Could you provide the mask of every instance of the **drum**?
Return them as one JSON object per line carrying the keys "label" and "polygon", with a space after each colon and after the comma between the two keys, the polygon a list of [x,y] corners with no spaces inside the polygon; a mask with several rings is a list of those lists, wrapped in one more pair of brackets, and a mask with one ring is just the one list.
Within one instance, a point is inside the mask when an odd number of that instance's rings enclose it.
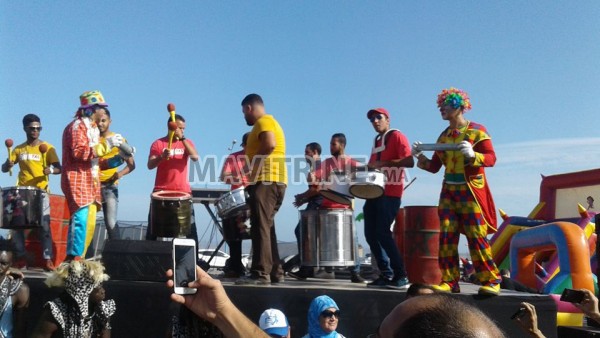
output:
{"label": "drum", "polygon": [[217,213],[222,219],[227,218],[235,217],[239,213],[248,209],[248,207],[246,204],[246,193],[243,187],[231,191],[222,195],[216,202]]}
{"label": "drum", "polygon": [[9,229],[17,229],[42,228],[43,210],[43,195],[44,191],[35,187],[23,186],[21,187],[10,187],[2,189],[2,228]]}
{"label": "drum", "polygon": [[350,194],[357,198],[366,199],[370,199],[377,198],[383,195],[385,184],[385,175],[378,171],[358,171],[353,173],[349,189]]}
{"label": "drum", "polygon": [[338,171],[333,171],[330,176],[328,181],[324,183],[324,187],[320,190],[320,194],[324,197],[337,203],[347,205],[351,205],[353,197],[350,195],[349,188],[350,179],[346,173]]}
{"label": "drum", "polygon": [[250,213],[249,209],[245,209],[237,212],[233,217],[229,217],[222,220],[223,230],[223,238],[227,241],[237,241],[251,239],[250,234],[251,228],[250,217]]}
{"label": "drum", "polygon": [[192,201],[192,197],[189,193],[174,191],[158,191],[151,194],[151,211],[150,234],[157,237],[185,237],[190,234],[191,228],[191,211],[193,207]]}
{"label": "drum", "polygon": [[300,211],[301,224],[300,233],[301,242],[300,253],[301,261],[303,266],[326,266],[339,267],[354,266],[356,256],[354,240],[355,236],[353,224],[353,211],[348,209],[327,209],[323,210],[306,210]]}

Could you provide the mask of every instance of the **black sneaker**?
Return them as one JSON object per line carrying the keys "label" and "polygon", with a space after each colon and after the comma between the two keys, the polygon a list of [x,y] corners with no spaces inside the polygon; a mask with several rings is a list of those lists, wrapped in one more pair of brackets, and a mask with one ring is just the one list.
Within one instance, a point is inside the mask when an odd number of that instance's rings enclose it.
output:
{"label": "black sneaker", "polygon": [[379,276],[377,279],[367,284],[367,287],[378,288],[387,288],[391,281],[387,278],[383,276]]}
{"label": "black sneaker", "polygon": [[300,280],[306,280],[310,275],[308,272],[308,271],[300,269],[299,271],[293,272],[291,271],[287,273],[287,275],[293,278]]}
{"label": "black sneaker", "polygon": [[369,283],[357,273],[356,272],[352,272],[351,275],[351,279],[350,279],[352,283],[357,283],[362,284]]}

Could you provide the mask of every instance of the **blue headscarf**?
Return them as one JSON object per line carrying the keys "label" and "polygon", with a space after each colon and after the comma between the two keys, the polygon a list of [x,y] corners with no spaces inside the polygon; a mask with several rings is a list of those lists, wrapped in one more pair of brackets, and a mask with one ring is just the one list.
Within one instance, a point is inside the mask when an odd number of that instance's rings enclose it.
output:
{"label": "blue headscarf", "polygon": [[333,338],[337,337],[337,333],[338,332],[334,331],[328,334],[320,327],[319,318],[321,313],[325,310],[332,308],[339,310],[339,308],[334,300],[328,296],[324,295],[317,297],[311,302],[308,313],[308,333],[311,338],[315,337],[322,338]]}

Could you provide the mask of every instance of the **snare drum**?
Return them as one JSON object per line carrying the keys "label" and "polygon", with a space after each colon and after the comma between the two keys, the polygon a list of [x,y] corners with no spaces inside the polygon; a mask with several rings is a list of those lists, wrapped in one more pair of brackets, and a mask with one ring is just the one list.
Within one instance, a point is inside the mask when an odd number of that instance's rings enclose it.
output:
{"label": "snare drum", "polygon": [[332,171],[328,181],[324,183],[323,187],[324,188],[320,190],[320,194],[324,197],[337,203],[345,205],[351,205],[353,197],[351,195],[349,191],[349,186],[350,180],[346,173],[338,171]]}
{"label": "snare drum", "polygon": [[222,219],[236,216],[239,213],[248,209],[249,208],[246,204],[246,194],[245,189],[242,187],[224,194],[218,199],[216,203],[217,213]]}
{"label": "snare drum", "polygon": [[353,173],[349,189],[350,194],[357,198],[366,199],[372,199],[380,197],[384,194],[385,180],[385,176],[382,172],[376,171],[358,171]]}
{"label": "snare drum", "polygon": [[43,212],[43,197],[44,191],[36,187],[24,186],[18,187],[10,187],[2,189],[2,208],[3,212],[2,217],[2,228],[9,229],[17,229],[42,228]]}
{"label": "snare drum", "polygon": [[355,233],[353,225],[353,211],[348,209],[326,209],[322,210],[306,210],[300,211],[301,224],[300,233],[301,242],[300,253],[301,261],[303,266],[328,266],[339,267],[354,266],[356,254],[354,245]]}
{"label": "snare drum", "polygon": [[156,237],[185,237],[191,233],[191,213],[193,206],[192,201],[192,197],[189,193],[174,191],[158,191],[151,194],[151,211],[150,234]]}

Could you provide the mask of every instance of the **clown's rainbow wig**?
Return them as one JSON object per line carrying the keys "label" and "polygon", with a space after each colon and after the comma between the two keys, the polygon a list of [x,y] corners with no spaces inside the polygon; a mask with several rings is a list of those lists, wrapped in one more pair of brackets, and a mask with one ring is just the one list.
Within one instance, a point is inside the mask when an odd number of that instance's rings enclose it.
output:
{"label": "clown's rainbow wig", "polygon": [[467,92],[453,87],[442,90],[442,92],[438,95],[437,100],[437,106],[441,109],[445,105],[450,105],[456,109],[462,107],[463,111],[467,111],[471,109],[471,104],[470,99]]}

